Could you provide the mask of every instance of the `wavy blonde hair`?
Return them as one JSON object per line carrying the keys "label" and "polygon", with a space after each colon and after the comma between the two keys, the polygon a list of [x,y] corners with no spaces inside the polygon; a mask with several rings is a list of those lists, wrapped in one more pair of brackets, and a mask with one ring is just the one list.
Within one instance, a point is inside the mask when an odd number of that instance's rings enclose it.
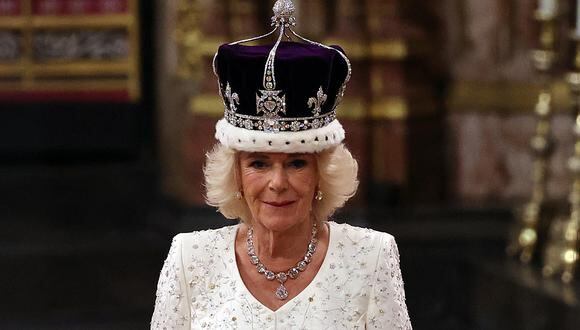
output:
{"label": "wavy blonde hair", "polygon": [[[315,153],[319,177],[318,189],[322,192],[324,198],[320,201],[314,200],[312,211],[317,222],[325,221],[339,208],[343,206],[356,192],[359,182],[357,178],[358,164],[344,144]],[[235,197],[240,188],[238,176],[239,170],[237,151],[217,143],[210,152],[206,153],[206,162],[204,170],[206,193],[206,201],[208,205],[216,207],[227,219],[239,219],[243,222],[251,223],[252,218],[249,208],[244,199],[236,199]]]}

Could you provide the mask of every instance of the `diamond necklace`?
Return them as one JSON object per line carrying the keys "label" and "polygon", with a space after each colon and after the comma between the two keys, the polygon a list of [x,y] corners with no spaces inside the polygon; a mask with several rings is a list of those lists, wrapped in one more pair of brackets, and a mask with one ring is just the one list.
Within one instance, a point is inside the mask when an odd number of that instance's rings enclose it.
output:
{"label": "diamond necklace", "polygon": [[247,234],[247,252],[250,258],[251,263],[256,266],[258,273],[263,274],[267,280],[272,281],[276,279],[281,285],[275,290],[275,295],[278,299],[283,300],[287,299],[288,295],[287,289],[284,285],[288,278],[295,279],[299,276],[299,273],[304,271],[312,260],[318,242],[316,238],[317,228],[316,224],[313,224],[311,234],[311,238],[304,256],[297,264],[286,271],[276,273],[266,268],[266,267],[260,260],[255,251],[253,239],[253,228],[249,227]]}

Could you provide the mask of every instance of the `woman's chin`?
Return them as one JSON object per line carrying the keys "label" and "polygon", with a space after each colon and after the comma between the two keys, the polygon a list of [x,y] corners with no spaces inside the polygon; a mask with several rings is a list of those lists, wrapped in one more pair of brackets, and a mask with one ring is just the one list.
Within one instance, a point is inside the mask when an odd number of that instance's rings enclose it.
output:
{"label": "woman's chin", "polygon": [[273,208],[268,207],[263,210],[257,220],[266,228],[273,231],[284,231],[289,229],[295,226],[303,221],[308,216],[300,216],[298,211],[295,207]]}

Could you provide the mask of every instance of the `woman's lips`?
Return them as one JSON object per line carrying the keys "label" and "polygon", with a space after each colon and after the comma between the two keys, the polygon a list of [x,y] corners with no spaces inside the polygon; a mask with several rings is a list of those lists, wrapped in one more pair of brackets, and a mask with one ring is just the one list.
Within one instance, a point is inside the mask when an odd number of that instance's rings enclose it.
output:
{"label": "woman's lips", "polygon": [[273,201],[268,201],[263,203],[265,203],[265,204],[276,207],[284,207],[290,205],[294,203],[294,201],[283,201],[279,202]]}

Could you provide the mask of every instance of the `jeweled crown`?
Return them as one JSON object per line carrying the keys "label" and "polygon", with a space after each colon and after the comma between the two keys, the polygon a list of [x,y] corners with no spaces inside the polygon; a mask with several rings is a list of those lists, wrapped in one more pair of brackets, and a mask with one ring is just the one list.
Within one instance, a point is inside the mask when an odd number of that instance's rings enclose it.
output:
{"label": "jeweled crown", "polygon": [[[344,130],[336,118],[336,110],[342,99],[346,86],[351,74],[350,62],[339,46],[327,46],[304,38],[294,32],[293,28],[296,24],[294,4],[289,0],[279,0],[274,4],[272,22],[274,29],[266,35],[227,44],[220,46],[214,58],[214,69],[219,81],[219,90],[224,102],[224,118],[216,124],[216,138],[222,143],[235,149],[249,151],[295,152],[316,152],[341,143],[344,138]],[[272,34],[279,30],[278,40],[272,45],[258,46],[245,46],[243,43],[263,38]],[[282,41],[285,36],[289,39],[291,34],[304,42]]]}

